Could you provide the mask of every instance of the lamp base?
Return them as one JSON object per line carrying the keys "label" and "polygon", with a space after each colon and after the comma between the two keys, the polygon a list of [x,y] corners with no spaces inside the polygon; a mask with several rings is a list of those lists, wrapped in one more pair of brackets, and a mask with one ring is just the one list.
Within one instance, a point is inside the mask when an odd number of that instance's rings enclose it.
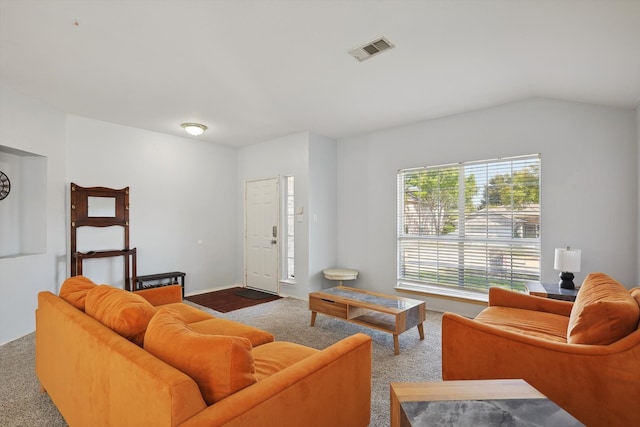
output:
{"label": "lamp base", "polygon": [[573,281],[574,277],[575,277],[573,273],[567,272],[562,272],[560,275],[560,283],[559,281],[560,288],[567,289],[575,289],[575,286]]}

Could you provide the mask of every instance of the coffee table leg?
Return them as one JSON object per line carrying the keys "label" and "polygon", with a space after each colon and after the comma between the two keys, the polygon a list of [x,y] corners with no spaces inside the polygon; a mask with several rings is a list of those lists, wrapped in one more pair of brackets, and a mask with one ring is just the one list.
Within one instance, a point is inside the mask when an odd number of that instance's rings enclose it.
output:
{"label": "coffee table leg", "polygon": [[401,427],[401,409],[400,402],[397,396],[393,387],[393,385],[390,389],[390,401],[391,399],[390,408],[390,415],[391,427]]}
{"label": "coffee table leg", "polygon": [[313,327],[315,323],[317,312],[313,311],[311,313],[311,321],[310,326],[312,326]]}
{"label": "coffee table leg", "polygon": [[399,347],[399,341],[398,336],[397,334],[393,334],[394,344],[394,353],[395,355],[399,355],[400,354]]}
{"label": "coffee table leg", "polygon": [[419,334],[420,339],[423,340],[424,338],[424,332],[423,323],[419,323],[417,326]]}

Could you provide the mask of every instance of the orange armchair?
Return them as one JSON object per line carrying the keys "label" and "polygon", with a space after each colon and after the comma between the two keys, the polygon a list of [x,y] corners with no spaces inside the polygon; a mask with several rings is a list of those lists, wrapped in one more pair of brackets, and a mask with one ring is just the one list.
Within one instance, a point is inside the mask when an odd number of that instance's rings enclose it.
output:
{"label": "orange armchair", "polygon": [[629,290],[602,273],[594,273],[589,275],[583,284],[574,303],[521,294],[498,288],[490,288],[489,306],[473,320],[451,313],[444,313],[442,320],[442,372],[444,380],[489,379],[505,379],[522,378],[564,409],[588,426],[621,426],[640,425],[640,412],[637,408],[640,401],[640,330],[637,325],[640,314],[640,287]]}

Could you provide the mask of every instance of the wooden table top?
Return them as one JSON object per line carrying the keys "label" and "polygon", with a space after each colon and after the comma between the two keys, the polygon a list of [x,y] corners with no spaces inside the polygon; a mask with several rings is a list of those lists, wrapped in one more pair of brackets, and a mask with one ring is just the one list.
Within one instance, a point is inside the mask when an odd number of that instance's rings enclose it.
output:
{"label": "wooden table top", "polygon": [[329,298],[334,301],[349,304],[357,303],[358,306],[382,312],[395,313],[403,312],[417,306],[425,304],[424,301],[412,299],[354,288],[342,286],[338,286],[313,292],[309,296],[324,298]]}
{"label": "wooden table top", "polygon": [[547,398],[543,394],[522,379],[504,379],[502,380],[468,380],[433,382],[411,383],[391,383],[391,387],[400,401],[420,401],[424,400],[433,401],[440,400],[515,399]]}

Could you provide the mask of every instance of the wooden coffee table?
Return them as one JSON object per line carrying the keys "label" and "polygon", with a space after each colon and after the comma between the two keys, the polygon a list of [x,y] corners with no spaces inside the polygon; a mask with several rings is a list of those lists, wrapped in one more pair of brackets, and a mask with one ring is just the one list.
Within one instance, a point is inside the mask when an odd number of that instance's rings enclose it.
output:
{"label": "wooden coffee table", "polygon": [[424,301],[394,296],[342,286],[338,286],[309,294],[309,308],[311,312],[311,326],[314,326],[317,313],[320,313],[393,334],[395,355],[399,355],[399,346],[398,335],[416,326],[421,340],[424,339],[423,323],[426,318],[426,306]]}
{"label": "wooden coffee table", "polygon": [[391,427],[415,427],[431,425],[450,425],[465,426],[470,425],[476,427],[497,425],[496,419],[501,420],[508,418],[520,419],[524,425],[538,426],[559,425],[566,427],[583,426],[580,422],[522,379],[505,379],[501,380],[464,380],[420,383],[391,383],[390,388],[391,404],[390,409]]}

